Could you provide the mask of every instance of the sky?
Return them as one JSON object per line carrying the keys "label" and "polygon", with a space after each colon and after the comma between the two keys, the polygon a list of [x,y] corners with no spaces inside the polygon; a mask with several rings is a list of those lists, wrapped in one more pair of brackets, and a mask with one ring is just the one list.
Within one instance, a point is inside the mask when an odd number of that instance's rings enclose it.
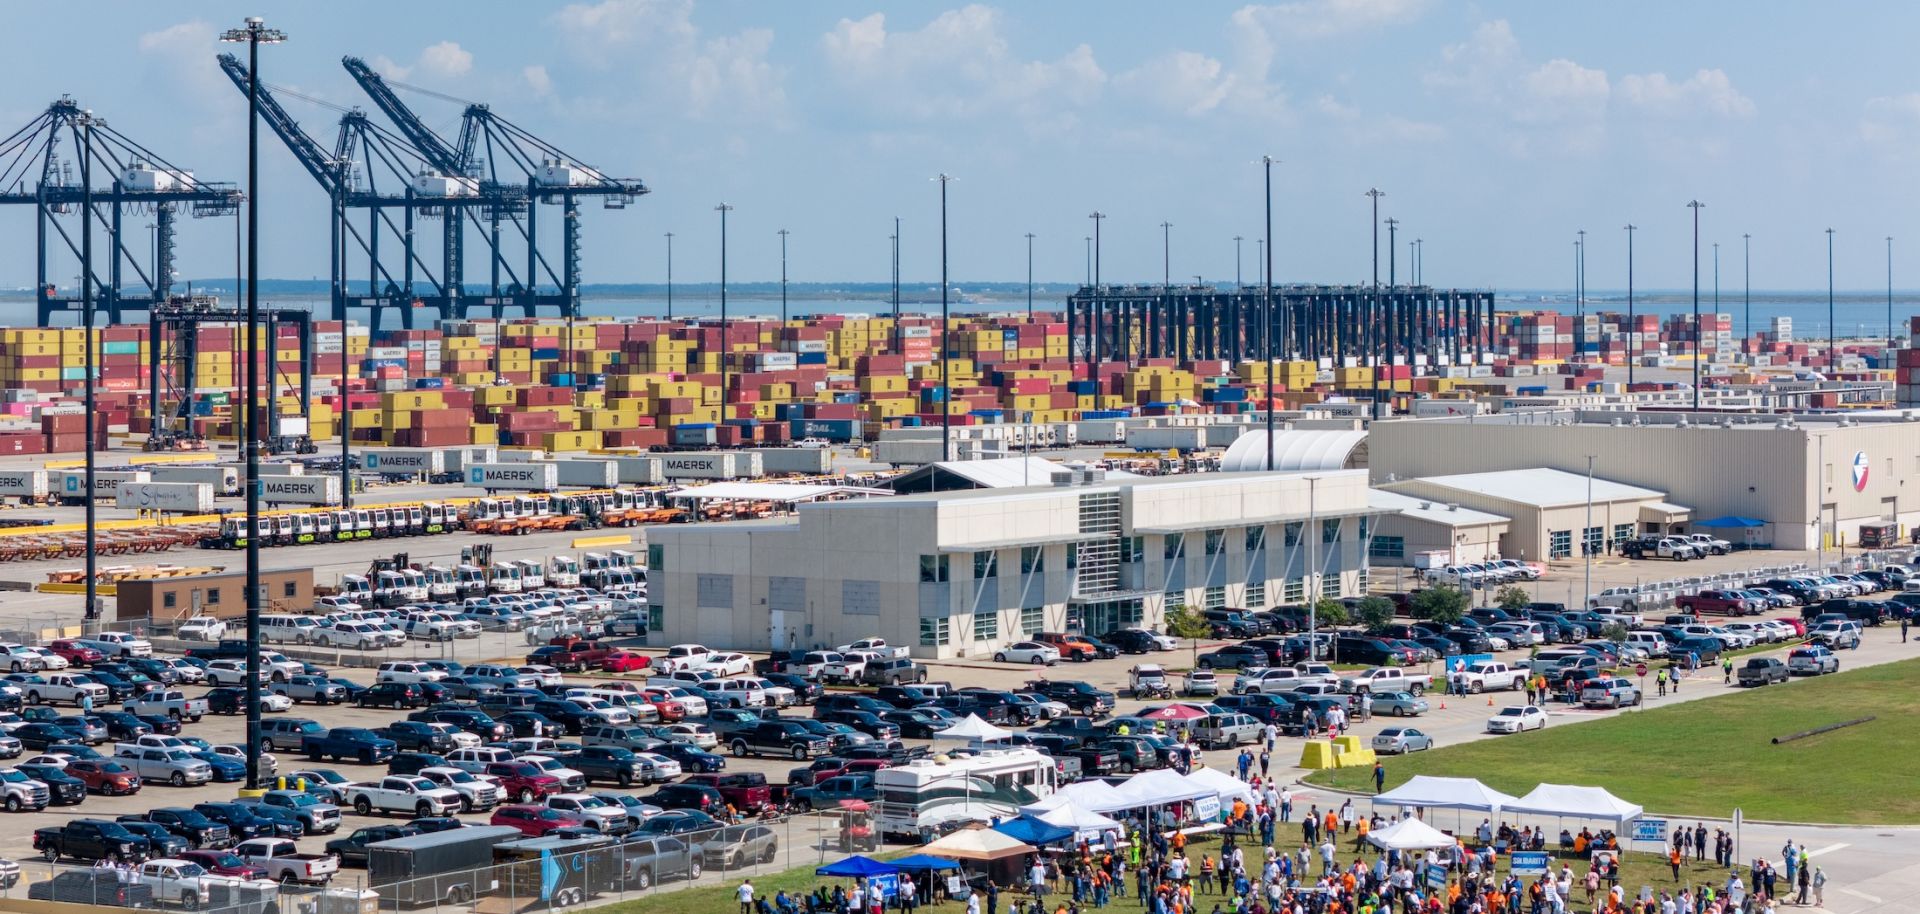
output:
{"label": "sky", "polygon": [[[1589,289],[1625,287],[1627,223],[1636,224],[1636,285],[1686,288],[1692,264],[1691,201],[1698,199],[1703,269],[1717,240],[1728,284],[1741,268],[1742,234],[1751,234],[1754,288],[1824,288],[1827,227],[1835,228],[1836,282],[1844,290],[1883,286],[1887,235],[1895,236],[1895,279],[1920,273],[1920,237],[1906,217],[1920,201],[1920,173],[1909,160],[1920,139],[1920,80],[1905,42],[1920,26],[1920,5],[1870,1],[1846,9],[1776,0],[1679,4],[1300,0],[1271,4],[1068,0],[999,4],[644,0],[400,3],[337,0],[324,4],[26,4],[10,10],[15,35],[73,35],[75,13],[89,9],[85,43],[35,39],[10,45],[0,125],[9,133],[64,93],[202,179],[245,178],[245,99],[216,67],[217,33],[259,13],[291,40],[262,50],[265,82],[337,104],[370,107],[338,61],[355,54],[395,81],[478,102],[609,174],[643,179],[653,191],[625,211],[584,210],[583,264],[587,282],[658,282],[665,278],[665,232],[675,232],[675,279],[693,283],[719,277],[718,203],[729,202],[730,278],[778,279],[780,228],[789,229],[789,275],[796,281],[885,281],[893,216],[903,218],[903,272],[911,284],[939,280],[939,173],[948,173],[950,274],[956,282],[1024,279],[1029,231],[1040,281],[1082,280],[1091,211],[1103,211],[1101,273],[1107,281],[1160,281],[1164,237],[1172,276],[1232,280],[1239,234],[1244,276],[1252,282],[1263,225],[1261,156],[1272,155],[1274,274],[1280,281],[1366,281],[1374,226],[1366,190],[1380,188],[1380,217],[1398,219],[1402,272],[1407,240],[1423,239],[1425,279],[1432,284],[1513,289],[1565,288],[1572,280],[1575,231],[1586,228]],[[263,128],[261,276],[325,276],[326,196]],[[182,227],[180,271],[184,277],[230,275],[232,222],[209,219]],[[32,282],[32,215],[20,206],[0,216],[0,284]],[[444,135],[458,132],[460,105],[403,89],[403,97]],[[284,104],[329,148],[338,112],[288,96]]]}

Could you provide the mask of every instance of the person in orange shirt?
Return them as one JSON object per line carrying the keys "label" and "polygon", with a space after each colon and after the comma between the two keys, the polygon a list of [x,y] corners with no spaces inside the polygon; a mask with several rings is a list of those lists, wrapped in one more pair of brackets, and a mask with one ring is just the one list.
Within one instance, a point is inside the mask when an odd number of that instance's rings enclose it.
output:
{"label": "person in orange shirt", "polygon": [[1329,836],[1333,835],[1337,832],[1338,822],[1336,813],[1333,809],[1329,809],[1324,818],[1324,833]]}

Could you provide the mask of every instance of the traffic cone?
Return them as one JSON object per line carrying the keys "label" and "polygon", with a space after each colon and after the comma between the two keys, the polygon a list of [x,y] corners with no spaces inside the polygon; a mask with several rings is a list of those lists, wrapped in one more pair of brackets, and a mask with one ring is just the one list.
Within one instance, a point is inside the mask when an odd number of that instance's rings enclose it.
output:
{"label": "traffic cone", "polygon": [[1440,704],[1440,709],[1445,710],[1447,706],[1443,698]]}
{"label": "traffic cone", "polygon": [[1487,706],[1491,707],[1495,704],[1490,694],[1487,699]]}

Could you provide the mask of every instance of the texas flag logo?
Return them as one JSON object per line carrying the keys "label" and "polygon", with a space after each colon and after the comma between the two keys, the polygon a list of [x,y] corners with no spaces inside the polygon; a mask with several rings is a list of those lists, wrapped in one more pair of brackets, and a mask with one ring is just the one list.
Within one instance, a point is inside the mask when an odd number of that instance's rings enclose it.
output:
{"label": "texas flag logo", "polygon": [[1851,466],[1853,488],[1857,491],[1864,491],[1868,483],[1870,467],[1868,455],[1863,451],[1856,453]]}

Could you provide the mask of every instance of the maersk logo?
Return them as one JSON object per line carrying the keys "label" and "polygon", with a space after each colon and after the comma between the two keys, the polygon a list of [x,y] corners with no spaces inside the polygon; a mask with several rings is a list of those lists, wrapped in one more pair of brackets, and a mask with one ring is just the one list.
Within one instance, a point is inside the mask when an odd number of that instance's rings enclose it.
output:
{"label": "maersk logo", "polygon": [[485,477],[483,468],[475,466],[469,469],[469,484],[476,486],[483,485]]}
{"label": "maersk logo", "polygon": [[669,469],[680,470],[686,469],[699,470],[708,470],[717,467],[717,460],[712,458],[702,459],[681,459],[667,458],[664,462],[664,466]]}

